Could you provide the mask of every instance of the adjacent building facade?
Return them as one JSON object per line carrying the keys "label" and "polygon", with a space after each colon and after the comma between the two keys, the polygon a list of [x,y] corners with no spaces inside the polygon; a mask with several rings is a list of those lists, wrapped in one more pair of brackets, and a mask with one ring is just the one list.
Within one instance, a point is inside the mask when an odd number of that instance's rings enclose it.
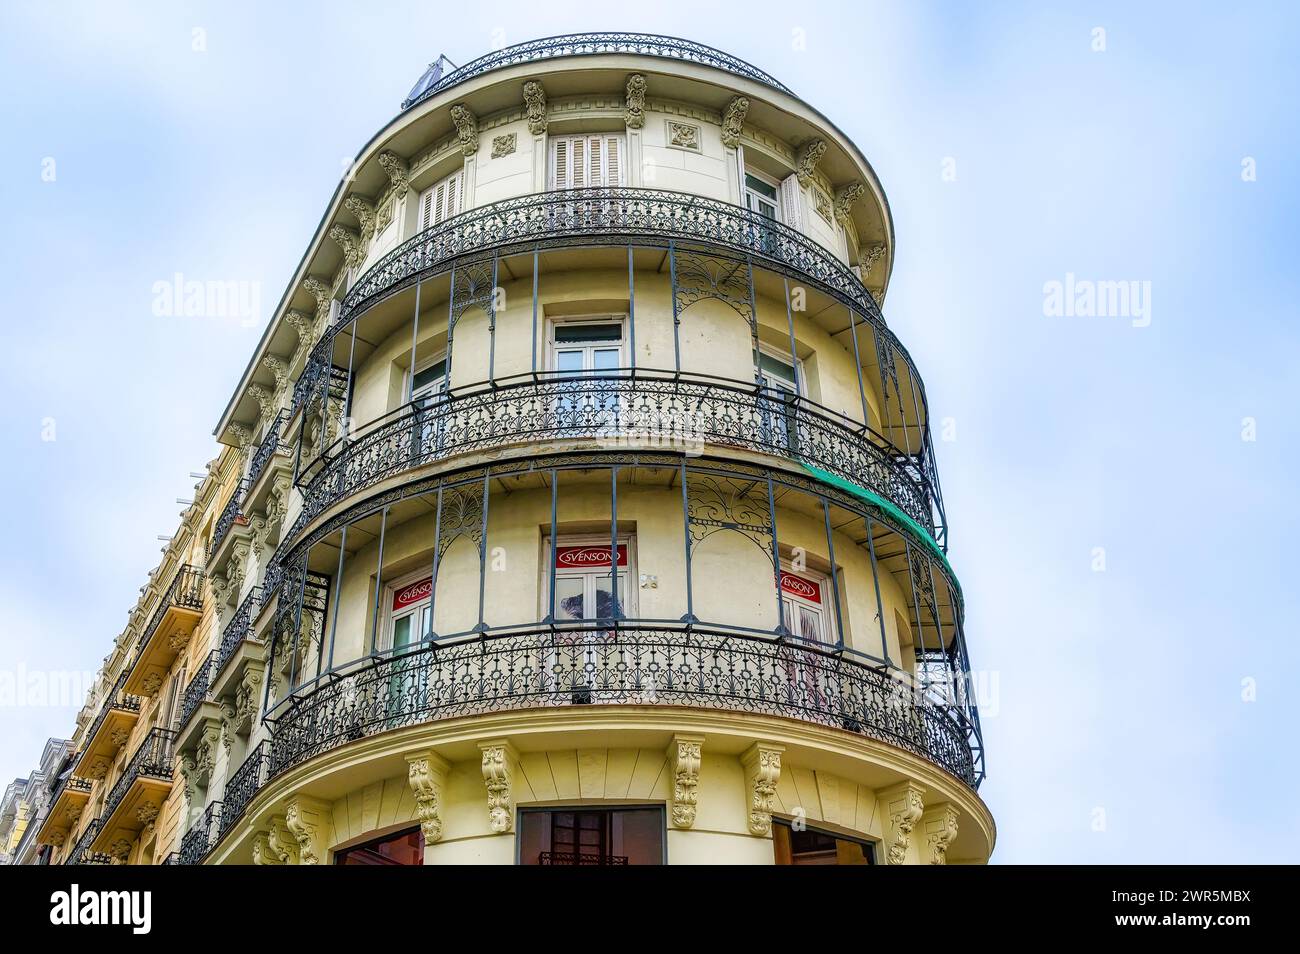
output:
{"label": "adjacent building facade", "polygon": [[984,863],[994,847],[994,822],[977,792],[985,767],[958,581],[946,557],[946,525],[922,377],[881,314],[895,247],[887,199],[863,154],[831,122],[772,77],[732,56],[688,41],[626,33],[547,39],[495,52],[449,72],[431,66],[397,116],[365,146],[336,192],[216,431],[223,446],[111,653],[74,737],[75,761],[53,793],[38,836],[63,863],[308,864]]}

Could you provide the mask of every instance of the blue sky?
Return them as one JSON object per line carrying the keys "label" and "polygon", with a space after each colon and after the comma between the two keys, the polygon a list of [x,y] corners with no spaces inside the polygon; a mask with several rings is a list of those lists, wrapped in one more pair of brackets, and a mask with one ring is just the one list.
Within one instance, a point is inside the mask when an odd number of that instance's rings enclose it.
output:
{"label": "blue sky", "polygon": [[[949,418],[951,437],[938,445],[955,567],[963,582],[973,663],[997,677],[984,722],[990,775],[982,791],[1000,823],[995,862],[1293,861],[1300,839],[1293,792],[1300,779],[1286,698],[1300,669],[1295,637],[1299,590],[1288,562],[1294,536],[1300,365],[1297,330],[1297,20],[1282,4],[1059,4],[743,4],[655,3],[624,12],[582,4],[444,4],[58,3],[9,3],[0,14],[0,261],[5,527],[0,553],[0,673],[94,670],[117,634],[195,480],[216,449],[210,434],[348,159],[390,117],[425,65],[443,51],[458,64],[498,46],[556,33],[618,28],[685,36],[723,49],[765,68],[832,119],[870,158],[891,200],[899,245],[885,315],[920,364],[936,421]],[[262,310],[253,328],[228,319],[155,317],[152,286],[180,272],[188,278],[260,282]],[[48,736],[70,733],[76,708],[21,701],[0,707],[0,781],[30,772]],[[1044,285],[1075,280],[1150,282],[1150,319],[1045,315]]]}

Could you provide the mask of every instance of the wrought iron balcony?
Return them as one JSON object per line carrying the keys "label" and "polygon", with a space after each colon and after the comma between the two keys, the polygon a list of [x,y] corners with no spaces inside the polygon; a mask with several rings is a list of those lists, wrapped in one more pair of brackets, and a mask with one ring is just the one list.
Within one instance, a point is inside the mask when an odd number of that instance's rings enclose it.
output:
{"label": "wrought iron balcony", "polygon": [[126,693],[123,689],[130,672],[123,670],[104,700],[100,710],[85,736],[85,742],[75,764],[76,769],[97,778],[102,776],[98,770],[91,767],[100,759],[105,769],[120,746],[112,739],[116,734],[125,739],[125,734],[135,723],[139,714],[142,700],[137,696]]}
{"label": "wrought iron balcony", "polygon": [[172,662],[188,640],[202,613],[204,574],[200,568],[186,564],[179,567],[158,605],[147,628],[139,639],[136,654],[128,669],[126,687],[149,697],[156,692]]}
{"label": "wrought iron balcony", "polygon": [[398,473],[472,451],[569,439],[595,440],[616,448],[634,446],[702,452],[704,445],[741,448],[782,457],[825,470],[885,498],[917,522],[923,531],[936,537],[939,520],[935,492],[918,461],[862,425],[798,396],[770,389],[693,376],[653,377],[639,371],[635,377],[555,377],[536,382],[533,378],[491,388],[444,395],[435,405],[409,405],[373,425],[362,435],[329,448],[303,488],[303,511],[286,539],[292,540],[303,526],[337,502]]}
{"label": "wrought iron balcony", "polygon": [[287,410],[281,409],[270,424],[265,435],[250,460],[249,471],[242,490],[245,494],[256,485],[280,446],[283,438],[282,429],[288,415]]}
{"label": "wrought iron balcony", "polygon": [[708,46],[679,38],[627,32],[600,32],[549,37],[507,47],[482,56],[442,76],[434,73],[432,67],[418,82],[401,106],[405,109],[487,72],[520,64],[566,57],[624,54],[660,57],[710,66],[765,85],[788,95],[794,95],[789,89],[765,72],[739,58]]}
{"label": "wrought iron balcony", "polygon": [[168,863],[183,865],[198,865],[217,842],[220,832],[220,822],[222,807],[222,801],[214,801],[207,806],[202,816],[186,833],[182,839],[174,861],[169,858]]}
{"label": "wrought iron balcony", "polygon": [[821,245],[801,232],[741,206],[692,194],[638,188],[591,188],[544,192],[506,200],[467,211],[412,237],[384,256],[359,278],[341,303],[338,320],[323,333],[294,388],[291,411],[295,415],[310,395],[322,387],[322,377],[332,358],[334,339],[368,308],[417,281],[452,270],[453,263],[478,256],[567,247],[624,245],[660,248],[680,247],[732,255],[819,289],[859,315],[910,368],[913,364],[906,350],[887,327],[878,306],[855,272]]}
{"label": "wrought iron balcony", "polygon": [[242,765],[230,776],[225,785],[223,796],[223,808],[219,823],[219,838],[223,837],[243,815],[248,806],[269,778],[269,744],[264,740],[251,750]]}
{"label": "wrought iron balcony", "polygon": [[93,852],[89,849],[101,829],[101,819],[96,818],[91,821],[80,837],[64,862],[65,865],[77,865],[110,864],[111,860],[106,854]]}
{"label": "wrought iron balcony", "polygon": [[215,524],[212,538],[208,551],[209,558],[216,553],[230,531],[242,517],[242,503],[249,486],[249,482],[246,478],[237,486],[217,520]]}
{"label": "wrought iron balcony", "polygon": [[151,729],[133,755],[106,800],[103,814],[104,828],[106,832],[118,809],[136,784],[143,779],[153,779],[170,785],[173,775],[173,742],[176,732],[160,727]]}
{"label": "wrought iron balcony", "polygon": [[179,718],[176,724],[181,727],[185,726],[206,698],[215,672],[216,662],[218,657],[217,650],[213,650],[199,666],[183,693]]}
{"label": "wrought iron balcony", "polygon": [[223,672],[242,643],[246,640],[256,640],[252,627],[252,622],[257,613],[261,603],[262,591],[261,587],[255,587],[248,592],[223,631],[221,640],[215,652],[215,660],[211,673],[211,679],[215,682],[218,675]]}

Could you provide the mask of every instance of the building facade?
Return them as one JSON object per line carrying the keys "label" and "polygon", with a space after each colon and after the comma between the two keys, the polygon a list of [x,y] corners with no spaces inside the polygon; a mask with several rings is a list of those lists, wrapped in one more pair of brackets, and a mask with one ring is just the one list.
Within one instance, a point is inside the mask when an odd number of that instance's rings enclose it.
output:
{"label": "building facade", "polygon": [[911,357],[881,316],[895,247],[888,203],[868,161],[837,127],[769,75],[727,54],[679,39],[596,33],[508,47],[452,70],[431,66],[396,117],[364,147],[336,192],[216,431],[223,446],[116,645],[75,733],[76,764],[57,789],[39,835],[65,863],[306,864],[985,863],[994,847],[995,823],[977,792],[985,767],[958,581],[946,557],[946,526],[923,383]]}
{"label": "building facade", "polygon": [[29,865],[48,863],[52,850],[37,837],[50,810],[52,790],[61,776],[69,767],[71,755],[71,740],[49,739],[44,747],[39,767],[25,779],[16,779],[7,787],[0,805],[0,864]]}

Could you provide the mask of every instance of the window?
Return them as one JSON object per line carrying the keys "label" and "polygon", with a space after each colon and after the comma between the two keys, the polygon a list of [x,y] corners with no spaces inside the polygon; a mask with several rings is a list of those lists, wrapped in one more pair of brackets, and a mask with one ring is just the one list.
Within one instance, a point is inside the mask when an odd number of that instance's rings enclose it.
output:
{"label": "window", "polygon": [[773,838],[775,861],[776,865],[875,865],[874,845],[869,842],[808,828],[796,831],[785,821],[774,819]]}
{"label": "window", "polygon": [[748,171],[745,176],[745,206],[751,210],[774,220],[778,218],[778,189],[776,185]]}
{"label": "window", "polygon": [[761,346],[759,356],[759,373],[764,392],[760,398],[763,420],[763,435],[767,443],[778,450],[793,451],[798,450],[798,417],[796,409],[798,396],[803,393],[803,377],[800,362],[792,364],[787,356],[781,355],[765,346]]}
{"label": "window", "polygon": [[387,620],[382,650],[392,650],[396,653],[415,646],[432,633],[431,605],[432,585],[431,575],[418,572],[391,583],[385,590]]}
{"label": "window", "polygon": [[783,622],[793,637],[817,643],[834,643],[825,608],[825,598],[829,595],[825,578],[820,575],[804,570],[797,573],[783,565],[780,579],[782,614]]}
{"label": "window", "polygon": [[605,133],[584,136],[558,137],[552,139],[550,189],[570,189],[607,186],[614,187],[624,185],[622,135]]}
{"label": "window", "polygon": [[419,400],[432,398],[444,392],[447,387],[447,367],[445,354],[435,360],[425,363],[418,368],[410,380],[410,391],[412,400]]}
{"label": "window", "polygon": [[415,827],[378,839],[336,852],[334,865],[409,866],[422,865],[424,845],[421,828]]}
{"label": "window", "polygon": [[463,171],[458,171],[436,183],[419,195],[419,229],[422,231],[443,222],[457,214],[461,211]]}
{"label": "window", "polygon": [[620,316],[554,322],[551,327],[551,347],[550,362],[551,370],[563,373],[583,373],[594,374],[617,370],[624,366],[624,319]]}
{"label": "window", "polygon": [[662,807],[640,808],[596,809],[585,806],[570,808],[522,809],[519,815],[519,865],[597,866],[660,865],[664,863],[665,821]]}
{"label": "window", "polygon": [[[555,548],[555,593],[552,617],[558,622],[566,621],[610,619],[618,615],[628,615],[628,579],[631,568],[630,537],[619,537],[617,549],[617,595],[612,597],[611,584],[610,539],[593,537],[560,537]],[[545,542],[545,552],[549,557],[551,545],[549,538]],[[542,583],[544,587],[549,585],[549,578]]]}

